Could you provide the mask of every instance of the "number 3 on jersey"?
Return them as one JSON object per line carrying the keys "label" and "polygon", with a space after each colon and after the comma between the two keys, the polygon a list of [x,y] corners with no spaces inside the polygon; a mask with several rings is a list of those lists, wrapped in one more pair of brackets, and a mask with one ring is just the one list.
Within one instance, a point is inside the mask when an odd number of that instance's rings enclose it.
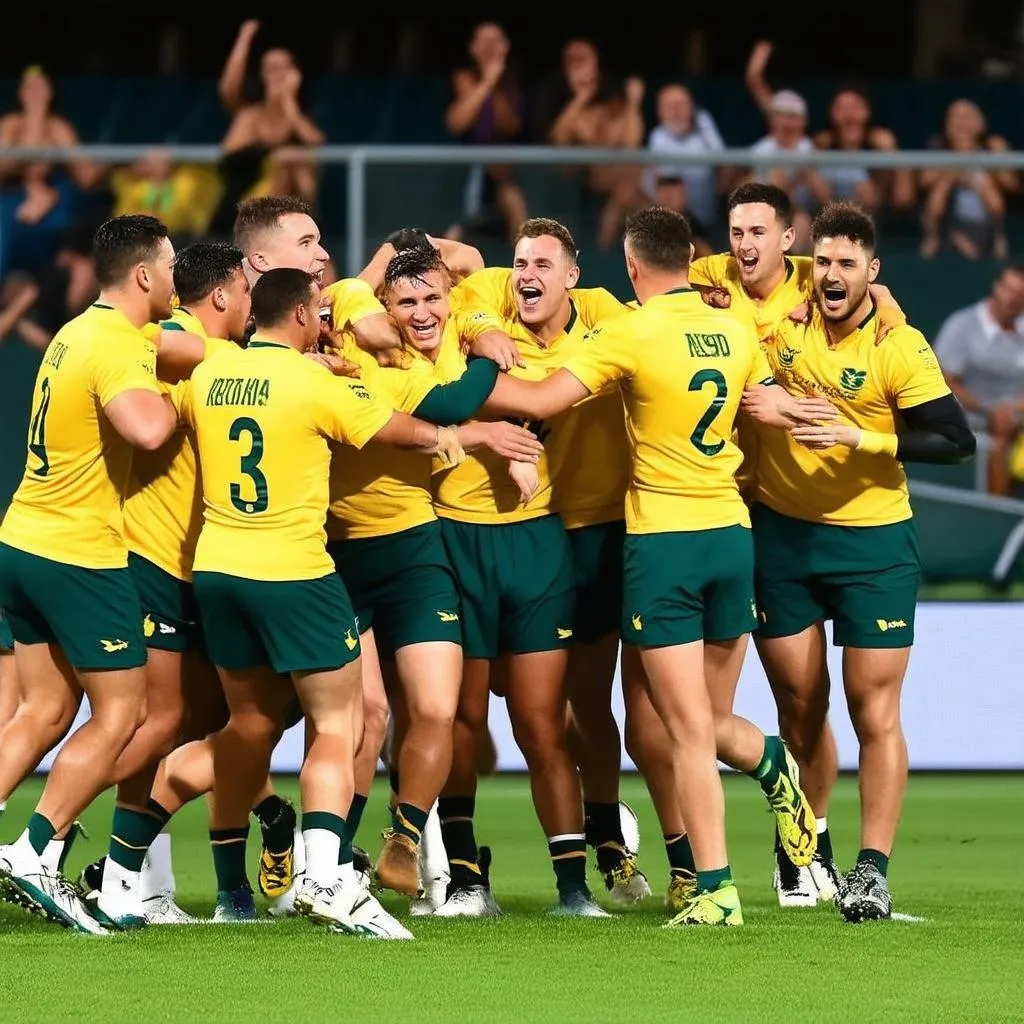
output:
{"label": "number 3 on jersey", "polygon": [[715,393],[710,405],[698,421],[690,437],[691,443],[705,456],[714,456],[725,447],[725,440],[721,438],[713,444],[707,443],[706,434],[724,406],[728,395],[728,389],[726,379],[720,371],[713,369],[703,369],[695,374],[688,385],[688,390],[692,392],[701,392],[706,384],[714,384]]}
{"label": "number 3 on jersey", "polygon": [[40,385],[40,396],[39,403],[31,418],[28,448],[29,453],[35,456],[41,464],[36,468],[31,470],[37,477],[46,477],[50,467],[45,444],[45,438],[46,418],[49,410],[51,393],[49,377],[44,377]]}
{"label": "number 3 on jersey", "polygon": [[259,467],[264,451],[264,441],[262,431],[258,423],[250,417],[240,417],[231,424],[229,431],[229,439],[235,443],[246,437],[249,443],[249,451],[240,457],[240,470],[249,480],[251,485],[245,489],[255,491],[255,500],[243,498],[243,486],[239,483],[231,483],[230,488],[230,496],[232,504],[238,511],[247,514],[261,513],[267,510],[269,501],[267,479]]}

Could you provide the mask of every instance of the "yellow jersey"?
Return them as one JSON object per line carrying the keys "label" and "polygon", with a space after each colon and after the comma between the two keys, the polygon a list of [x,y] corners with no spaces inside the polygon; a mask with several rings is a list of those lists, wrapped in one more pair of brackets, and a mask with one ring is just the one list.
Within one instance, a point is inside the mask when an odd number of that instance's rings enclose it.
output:
{"label": "yellow jersey", "polygon": [[[835,405],[844,419],[866,431],[896,433],[900,425],[899,411],[939,398],[951,393],[929,345],[921,333],[908,325],[893,327],[881,345],[877,345],[874,309],[853,333],[832,348],[820,314],[815,310],[811,324],[804,326],[784,318],[764,347],[776,380],[793,395],[821,394]],[[888,455],[866,453],[839,446],[826,450],[812,450],[793,441],[787,432],[758,426],[757,499],[779,513],[803,520],[849,526],[878,526],[906,520],[912,515],[903,465]]]}
{"label": "yellow jersey", "polygon": [[384,307],[374,294],[371,286],[360,278],[345,278],[335,282],[323,289],[322,302],[330,301],[332,326],[340,332],[368,316],[387,312]]}
{"label": "yellow jersey", "polygon": [[725,289],[730,295],[730,312],[737,317],[751,317],[760,340],[768,337],[778,322],[802,304],[813,299],[813,260],[809,257],[785,257],[786,274],[765,300],[754,299],[744,290],[737,262],[729,252],[699,258],[691,264],[689,272],[690,284],[695,287],[713,287]]}
{"label": "yellow jersey", "polygon": [[[614,391],[595,396],[551,420],[544,437],[546,466],[551,483],[550,505],[544,510],[559,513],[567,530],[622,519],[628,471],[628,453],[621,397]],[[518,307],[512,287],[512,271],[507,268],[487,268],[472,274],[452,289],[450,302],[462,309],[483,308],[502,316],[501,328],[517,342],[523,352],[537,349],[536,337],[518,320]],[[527,379],[540,379],[558,368],[575,353],[589,328],[630,311],[630,307],[602,288],[573,289],[569,293],[574,312],[564,339],[557,339],[548,351],[552,356],[539,376],[522,375]],[[528,506],[531,511],[542,496],[540,490]]]}
{"label": "yellow jersey", "polygon": [[283,581],[321,578],[334,570],[325,549],[330,440],[362,447],[391,419],[393,408],[373,396],[360,381],[335,376],[294,349],[256,335],[247,349],[218,355],[201,363],[173,393],[182,417],[196,432],[202,479],[204,519],[195,554],[194,571],[212,571],[254,580]]}
{"label": "yellow jersey", "polygon": [[733,427],[744,388],[768,380],[772,374],[752,326],[725,311],[708,308],[695,290],[683,289],[652,297],[628,317],[621,317],[591,332],[582,352],[564,365],[592,394],[618,382],[623,396],[631,469],[625,506],[627,532],[634,534],[694,531],[751,523],[734,477],[743,457],[733,440]]}
{"label": "yellow jersey", "polygon": [[[394,534],[436,520],[431,490],[432,461],[420,454],[388,445],[370,445],[361,450],[339,444],[333,449],[330,477],[330,513],[327,523],[327,537],[332,541]],[[362,364],[362,380],[377,394],[399,411],[412,413],[435,386],[459,380],[467,366],[461,345],[463,337],[473,337],[475,330],[488,329],[483,320],[452,315],[446,322],[436,364],[409,347],[412,360],[409,369],[381,368],[372,360]],[[345,354],[350,358],[350,349],[346,343]]]}
{"label": "yellow jersey", "polygon": [[[133,461],[132,477],[124,507],[124,529],[129,550],[154,564],[180,581],[190,581],[196,544],[202,524],[202,493],[199,481],[194,433],[182,423],[179,428],[164,446],[153,452],[136,451]],[[227,340],[209,337],[199,319],[179,306],[168,321],[160,323],[161,329],[182,330],[203,338],[205,343],[205,358],[210,358],[220,352],[235,350],[238,346]]]}
{"label": "yellow jersey", "polygon": [[34,386],[24,475],[0,528],[0,541],[13,547],[66,564],[93,569],[123,568],[128,564],[122,509],[130,478],[133,450],[102,413],[103,408],[121,393],[136,390],[163,392],[156,378],[156,348],[118,309],[95,303],[57,332],[45,351]]}

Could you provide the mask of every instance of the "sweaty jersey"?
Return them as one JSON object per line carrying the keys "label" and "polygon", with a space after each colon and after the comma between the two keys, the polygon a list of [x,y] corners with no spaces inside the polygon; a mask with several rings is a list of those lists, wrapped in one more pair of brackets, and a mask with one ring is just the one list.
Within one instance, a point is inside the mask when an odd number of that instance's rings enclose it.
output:
{"label": "sweaty jersey", "polygon": [[200,364],[173,394],[183,419],[195,429],[202,473],[204,521],[195,553],[194,570],[218,572],[251,580],[299,580],[319,578],[333,572],[333,563],[326,553],[324,523],[328,505],[329,441],[338,441],[362,447],[391,419],[393,408],[373,396],[359,380],[336,377],[294,349],[257,335],[246,350],[220,354]]}
{"label": "sweaty jersey", "polygon": [[[832,348],[818,311],[807,327],[783,319],[764,348],[777,381],[796,397],[816,393],[832,401],[844,419],[863,430],[896,434],[900,423],[899,412],[951,393],[930,347],[920,331],[906,325],[894,327],[878,346],[874,309],[855,331]],[[905,474],[901,464],[889,455],[865,453],[840,446],[825,450],[812,450],[793,441],[788,433],[758,426],[758,452],[756,499],[785,515],[804,520],[848,526],[878,526],[906,520],[912,516]]]}
{"label": "sweaty jersey", "polygon": [[[544,424],[541,438],[546,450],[541,460],[541,488],[525,509],[519,509],[515,518],[530,518],[550,512],[558,513],[568,529],[622,519],[628,467],[628,453],[621,400],[615,392],[595,396]],[[502,329],[514,339],[530,365],[531,374],[514,368],[511,375],[538,380],[560,368],[578,349],[587,331],[597,324],[629,312],[629,307],[602,288],[570,290],[573,314],[564,334],[538,357],[538,343],[533,333],[518,320],[518,307],[512,287],[512,271],[506,268],[487,268],[472,274],[451,290],[453,304],[483,307],[502,316]],[[503,508],[507,508],[509,499],[516,502],[518,493],[505,476],[501,476]],[[442,511],[439,503],[439,514],[454,518],[465,518],[449,510]],[[507,512],[492,521],[509,521]],[[546,494],[545,471],[551,492]],[[495,478],[502,472],[495,468]]]}
{"label": "sweaty jersey", "polygon": [[682,289],[653,297],[628,317],[621,317],[590,332],[583,351],[564,365],[592,394],[618,382],[623,398],[631,464],[626,506],[627,532],[634,534],[689,531],[750,524],[748,509],[739,494],[735,476],[743,456],[733,440],[733,428],[743,388],[770,380],[770,370],[752,327],[724,311],[708,308],[696,291]]}
{"label": "sweaty jersey", "polygon": [[104,407],[120,394],[135,390],[162,392],[156,377],[156,348],[118,309],[96,303],[61,328],[46,349],[34,385],[25,472],[0,528],[0,541],[27,552],[70,565],[94,569],[123,568],[127,563],[122,506],[129,483],[134,450],[103,414]]}
{"label": "sweaty jersey", "polygon": [[[388,445],[371,445],[360,450],[344,445],[335,446],[332,455],[330,481],[330,515],[326,523],[329,540],[337,540],[389,535],[433,521],[436,517],[431,494],[432,460],[421,454]],[[373,391],[399,411],[411,414],[435,386],[459,380],[467,366],[461,347],[463,339],[471,340],[497,324],[474,315],[453,314],[447,319],[435,363],[409,348],[412,359],[408,369],[381,368],[372,359],[361,362],[361,378]],[[343,354],[351,358],[351,348],[346,343]]]}
{"label": "sweaty jersey", "polygon": [[359,278],[346,278],[335,282],[322,290],[322,301],[325,305],[330,302],[332,324],[335,329],[341,331],[369,316],[387,312],[376,296],[368,283]]}
{"label": "sweaty jersey", "polygon": [[[136,451],[133,462],[132,478],[124,508],[124,529],[129,550],[151,562],[179,580],[190,581],[196,544],[202,524],[202,494],[199,482],[194,433],[182,423],[164,446],[153,452]],[[207,336],[200,319],[179,306],[168,320],[159,325],[162,329],[187,331],[205,340],[205,359],[238,348],[232,342]]]}

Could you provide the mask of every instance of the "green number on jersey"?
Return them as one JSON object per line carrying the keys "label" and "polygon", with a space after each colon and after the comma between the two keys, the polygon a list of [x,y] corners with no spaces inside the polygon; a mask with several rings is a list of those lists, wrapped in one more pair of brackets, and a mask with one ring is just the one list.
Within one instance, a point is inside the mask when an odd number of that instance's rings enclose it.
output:
{"label": "green number on jersey", "polygon": [[39,459],[40,466],[32,471],[37,477],[46,477],[50,468],[45,445],[45,433],[46,419],[50,404],[51,395],[49,378],[43,378],[40,387],[40,397],[39,404],[31,418],[28,451]]}
{"label": "green number on jersey", "polygon": [[248,417],[240,417],[231,424],[229,435],[230,441],[239,441],[243,434],[248,435],[250,442],[249,452],[240,459],[241,472],[251,480],[255,493],[255,501],[243,500],[241,485],[233,482],[230,486],[230,495],[233,506],[239,511],[246,514],[263,513],[268,507],[268,487],[266,477],[258,467],[264,453],[264,441],[261,428],[256,421]]}
{"label": "green number on jersey", "polygon": [[724,406],[728,395],[727,381],[720,371],[712,369],[703,369],[695,374],[689,383],[688,390],[692,392],[702,391],[705,384],[710,383],[714,385],[716,393],[707,409],[698,421],[690,437],[691,442],[703,455],[712,456],[724,449],[725,441],[720,438],[715,444],[708,444],[705,439],[707,431]]}

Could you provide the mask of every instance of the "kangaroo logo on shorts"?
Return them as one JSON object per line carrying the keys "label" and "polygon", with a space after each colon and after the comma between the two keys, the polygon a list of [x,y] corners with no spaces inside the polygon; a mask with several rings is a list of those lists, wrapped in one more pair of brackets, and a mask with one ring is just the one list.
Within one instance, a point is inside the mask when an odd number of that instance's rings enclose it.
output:
{"label": "kangaroo logo on shorts", "polygon": [[355,649],[358,643],[357,637],[354,637],[351,630],[346,630],[345,634],[344,641],[348,650],[351,651]]}
{"label": "kangaroo logo on shorts", "polygon": [[631,624],[634,630],[638,631],[638,632],[643,630],[643,625],[641,615],[638,613],[634,613],[631,618]]}
{"label": "kangaroo logo on shorts", "polygon": [[153,636],[156,628],[153,619],[148,613],[143,620],[143,629],[144,635],[147,639]]}
{"label": "kangaroo logo on shorts", "polygon": [[866,379],[866,371],[853,368],[842,368],[840,375],[840,384],[843,389],[850,391],[858,391],[864,386]]}
{"label": "kangaroo logo on shorts", "polygon": [[113,640],[101,639],[100,644],[106,653],[116,653],[128,648],[128,642],[120,639]]}
{"label": "kangaroo logo on shorts", "polygon": [[892,620],[878,619],[877,618],[876,623],[880,631],[885,632],[891,629],[898,629],[907,628],[907,622],[901,619]]}
{"label": "kangaroo logo on shorts", "polygon": [[436,610],[436,613],[442,623],[446,623],[459,622],[459,615],[454,612],[446,610]]}

